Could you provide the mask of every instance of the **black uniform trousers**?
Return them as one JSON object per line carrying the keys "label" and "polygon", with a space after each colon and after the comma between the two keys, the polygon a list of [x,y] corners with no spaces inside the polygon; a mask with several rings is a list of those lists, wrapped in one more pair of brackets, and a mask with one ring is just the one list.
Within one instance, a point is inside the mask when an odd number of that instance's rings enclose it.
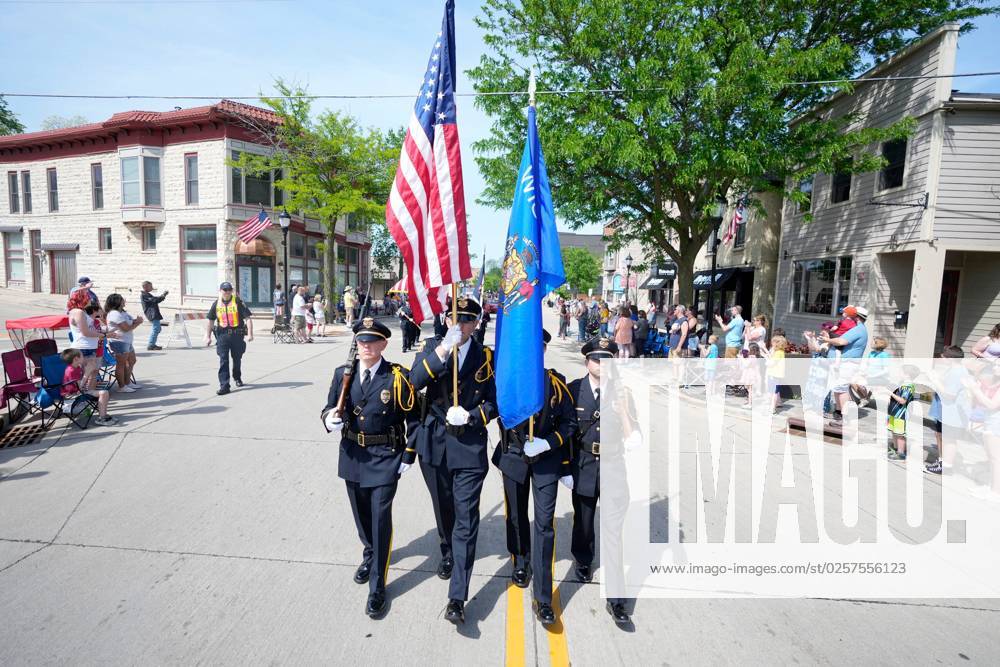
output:
{"label": "black uniform trousers", "polygon": [[[502,475],[506,508],[507,547],[514,559],[514,568],[523,567],[530,557],[533,573],[533,593],[535,599],[548,604],[552,603],[553,559],[555,545],[554,516],[558,484],[557,480],[539,487],[536,476],[529,474],[529,478],[521,484],[506,474]],[[528,514],[529,491],[534,500],[534,540],[532,540],[532,526]]]}
{"label": "black uniform trousers", "polygon": [[397,488],[397,483],[365,488],[356,482],[346,481],[347,490],[359,537],[363,545],[363,561],[371,567],[369,582],[370,593],[381,592],[385,589],[392,539],[392,504]]}
{"label": "black uniform trousers", "polygon": [[446,465],[435,466],[420,458],[420,468],[431,497],[440,546],[442,558],[453,558],[452,545],[452,538],[455,522],[455,507],[451,476]]}
{"label": "black uniform trousers", "polygon": [[[218,374],[220,388],[229,386],[231,375],[234,380],[241,380],[241,361],[246,348],[246,343],[242,333],[238,333],[231,329],[216,329],[216,349],[220,360]],[[232,371],[230,374],[230,356],[232,360]]]}
{"label": "black uniform trousers", "polygon": [[595,555],[595,519],[599,493],[593,497],[576,494],[575,490],[572,494],[572,501],[574,512],[571,547],[571,552],[576,562],[583,565],[592,566]]}
{"label": "black uniform trousers", "polygon": [[478,531],[480,522],[480,498],[487,471],[475,469],[455,469],[447,472],[452,490],[455,516],[451,539],[454,566],[449,586],[449,599],[468,601],[469,586],[475,561]]}

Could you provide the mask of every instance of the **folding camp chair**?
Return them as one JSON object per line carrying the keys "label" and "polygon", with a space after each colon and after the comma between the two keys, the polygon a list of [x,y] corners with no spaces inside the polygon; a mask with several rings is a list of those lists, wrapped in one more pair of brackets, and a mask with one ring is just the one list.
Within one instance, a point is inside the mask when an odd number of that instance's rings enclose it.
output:
{"label": "folding camp chair", "polygon": [[116,360],[114,355],[111,351],[106,339],[101,339],[96,354],[99,363],[98,370],[97,386],[103,389],[110,389],[116,382],[115,376],[116,368]]}
{"label": "folding camp chair", "polygon": [[650,329],[646,338],[643,342],[643,348],[642,353],[647,356],[653,356],[654,352],[654,349],[658,332],[655,328]]}
{"label": "folding camp chair", "polygon": [[26,361],[22,350],[15,350],[2,353],[2,363],[6,379],[0,395],[0,407],[6,404],[8,413],[8,424],[16,421],[10,404],[16,401],[18,411],[25,410],[25,414],[32,414],[37,413],[41,415],[43,428],[45,424],[45,411],[34,399],[38,391],[36,381],[28,376]]}
{"label": "folding camp chair", "polygon": [[[86,429],[93,415],[98,409],[98,403],[97,398],[89,394],[83,393],[79,385],[76,381],[68,383],[63,382],[67,365],[59,354],[46,356],[41,359],[42,377],[40,394],[44,393],[53,406],[50,424],[61,415],[64,415],[80,429]],[[78,393],[67,397],[63,397],[63,389],[67,387],[75,388]],[[67,409],[65,402],[70,398],[70,404]]]}
{"label": "folding camp chair", "polygon": [[[102,388],[110,389],[116,383],[115,372],[117,365],[117,353],[115,353],[110,345],[107,345],[102,363],[102,369],[110,362],[110,367],[109,380],[102,384]],[[137,381],[133,368],[130,374],[129,381]]]}
{"label": "folding camp chair", "polygon": [[55,339],[49,338],[41,338],[28,341],[24,344],[24,355],[31,361],[34,377],[41,377],[40,358],[58,353],[58,345]]}
{"label": "folding camp chair", "polygon": [[278,323],[277,320],[272,331],[272,343],[295,343],[296,341],[293,333],[290,327],[286,323],[282,322]]}

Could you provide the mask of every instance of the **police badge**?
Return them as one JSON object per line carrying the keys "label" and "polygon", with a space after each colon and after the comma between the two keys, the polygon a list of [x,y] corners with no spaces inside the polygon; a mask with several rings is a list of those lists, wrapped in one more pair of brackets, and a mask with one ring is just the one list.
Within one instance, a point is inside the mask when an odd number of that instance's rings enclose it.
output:
{"label": "police badge", "polygon": [[386,405],[390,403],[391,397],[391,393],[388,389],[381,390],[380,397],[381,401]]}
{"label": "police badge", "polygon": [[374,319],[371,317],[367,317],[362,320],[362,325],[366,328],[371,328],[374,324]]}
{"label": "police badge", "polygon": [[609,343],[608,339],[604,338],[602,338],[599,342],[599,346],[603,349],[608,349],[609,345]]}

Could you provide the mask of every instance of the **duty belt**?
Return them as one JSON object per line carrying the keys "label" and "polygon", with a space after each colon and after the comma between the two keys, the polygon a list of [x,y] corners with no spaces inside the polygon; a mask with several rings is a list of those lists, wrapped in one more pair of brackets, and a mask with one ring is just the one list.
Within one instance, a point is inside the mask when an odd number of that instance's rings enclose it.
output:
{"label": "duty belt", "polygon": [[395,446],[396,442],[396,438],[392,435],[380,434],[366,434],[362,432],[354,432],[347,428],[346,433],[347,439],[358,444],[360,447],[365,448],[369,446],[380,445],[391,445]]}
{"label": "duty belt", "polygon": [[580,442],[579,445],[581,449],[595,456],[600,456],[600,451],[601,447],[599,442],[594,442],[588,443]]}

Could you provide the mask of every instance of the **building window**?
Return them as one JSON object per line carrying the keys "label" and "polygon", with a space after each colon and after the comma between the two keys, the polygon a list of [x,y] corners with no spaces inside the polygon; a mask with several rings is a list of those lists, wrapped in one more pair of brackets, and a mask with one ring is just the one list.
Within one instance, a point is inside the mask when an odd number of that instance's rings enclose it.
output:
{"label": "building window", "polygon": [[188,205],[198,204],[199,199],[198,186],[198,158],[197,154],[189,154],[185,156],[185,203]]}
{"label": "building window", "polygon": [[141,231],[142,237],[142,251],[156,251],[156,231],[154,227],[143,227]]}
{"label": "building window", "polygon": [[211,296],[216,294],[218,290],[216,231],[214,226],[207,227],[183,227],[181,237],[182,247],[182,273],[184,294],[190,296]]}
{"label": "building window", "polygon": [[24,213],[32,213],[32,205],[31,184],[30,171],[21,171],[21,178],[24,203],[23,209]]}
{"label": "building window", "polygon": [[846,201],[850,199],[851,184],[852,176],[850,169],[850,163],[849,161],[842,164],[835,172],[832,177],[831,200],[832,203],[838,203]]}
{"label": "building window", "polygon": [[838,258],[795,261],[794,265],[791,308],[793,312],[807,313],[833,317],[848,303],[852,273],[852,257],[846,256]]}
{"label": "building window", "polygon": [[361,273],[360,260],[360,253],[357,247],[342,245],[337,245],[338,282],[338,286],[343,285],[359,286]]}
{"label": "building window", "polygon": [[12,282],[18,281],[23,282],[25,279],[25,268],[23,240],[23,233],[19,232],[15,233],[4,233],[5,260],[7,281],[8,285]]}
{"label": "building window", "polygon": [[55,212],[59,210],[58,197],[58,185],[57,172],[56,168],[47,168],[48,194],[48,206],[50,212]]}
{"label": "building window", "polygon": [[111,228],[98,228],[99,242],[99,251],[107,252],[112,250],[112,232]]}
{"label": "building window", "polygon": [[120,158],[122,187],[122,207],[138,206],[157,207],[162,206],[160,170],[160,157],[142,154],[133,156],[124,156]]}
{"label": "building window", "polygon": [[10,207],[10,213],[14,214],[19,212],[19,202],[18,181],[17,172],[8,172],[9,201]]}
{"label": "building window", "polygon": [[799,214],[811,212],[812,207],[813,177],[811,176],[806,179],[803,179],[799,184],[798,190],[805,195],[805,199],[798,203],[798,210]]}
{"label": "building window", "polygon": [[277,187],[277,182],[283,178],[283,170],[275,170],[273,178],[274,183],[273,190],[273,206],[276,207],[284,205],[284,191]]}
{"label": "building window", "polygon": [[[231,198],[231,203],[252,206],[260,205],[266,207],[281,206],[284,202],[283,192],[274,186],[275,182],[281,178],[282,171],[278,170],[261,174],[249,174],[238,168],[231,168],[232,177]],[[233,150],[231,154],[233,161],[239,160],[241,152]]]}
{"label": "building window", "polygon": [[91,165],[92,186],[92,204],[94,210],[98,210],[103,209],[104,205],[103,190],[103,172],[101,163],[96,163]]}
{"label": "building window", "polygon": [[882,156],[887,162],[886,166],[881,170],[879,180],[880,190],[902,187],[904,178],[907,143],[906,138],[890,141],[882,144]]}
{"label": "building window", "polygon": [[290,241],[289,252],[292,257],[305,257],[305,237],[300,234],[292,233],[288,235]]}

